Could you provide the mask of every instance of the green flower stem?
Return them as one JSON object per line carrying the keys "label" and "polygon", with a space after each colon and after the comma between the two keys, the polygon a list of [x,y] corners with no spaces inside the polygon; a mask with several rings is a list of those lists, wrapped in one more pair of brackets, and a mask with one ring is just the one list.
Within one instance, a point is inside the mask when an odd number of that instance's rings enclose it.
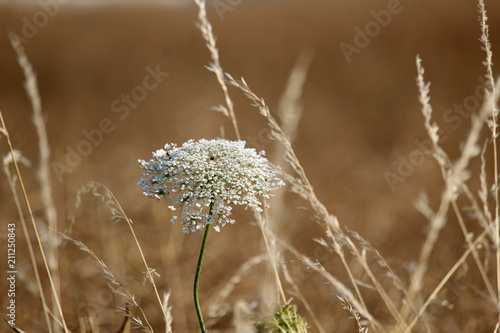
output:
{"label": "green flower stem", "polygon": [[[201,267],[205,250],[207,240],[211,224],[207,224],[205,227],[205,231],[200,252],[195,276],[194,287],[194,300],[200,326],[202,333],[206,332],[199,302],[198,294],[199,276],[200,278]],[[208,218],[210,218],[212,214],[212,210],[214,205],[214,201],[212,201],[209,209]]]}

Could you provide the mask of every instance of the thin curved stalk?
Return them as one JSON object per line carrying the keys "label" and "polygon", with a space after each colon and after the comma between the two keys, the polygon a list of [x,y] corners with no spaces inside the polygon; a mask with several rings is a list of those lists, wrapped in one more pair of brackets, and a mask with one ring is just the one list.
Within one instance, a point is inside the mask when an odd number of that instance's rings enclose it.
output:
{"label": "thin curved stalk", "polygon": [[[205,333],[206,331],[199,301],[198,293],[199,279],[201,271],[201,267],[204,255],[205,249],[210,228],[211,224],[207,223],[200,251],[195,277],[194,286],[194,297],[195,305],[200,326],[202,333]],[[208,217],[209,221],[212,214],[212,210],[214,205],[214,201],[212,201],[210,205]]]}

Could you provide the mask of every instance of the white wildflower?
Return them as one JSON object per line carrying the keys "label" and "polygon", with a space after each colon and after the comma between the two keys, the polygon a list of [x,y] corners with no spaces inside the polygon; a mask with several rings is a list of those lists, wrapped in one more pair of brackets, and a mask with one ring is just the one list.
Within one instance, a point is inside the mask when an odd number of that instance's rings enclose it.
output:
{"label": "white wildflower", "polygon": [[[174,144],[166,144],[164,148],[153,153],[153,157],[150,161],[138,160],[145,171],[138,185],[143,188],[145,196],[159,199],[164,197],[173,199],[173,204],[170,209],[175,210],[179,209],[182,216],[180,223],[184,225],[184,232],[193,231],[203,229],[206,224],[212,224],[217,231],[228,223],[232,224],[235,221],[229,218],[232,209],[231,204],[245,206],[257,211],[261,211],[261,198],[270,198],[269,192],[275,190],[284,185],[283,181],[277,177],[277,171],[264,156],[264,152],[257,153],[255,149],[245,148],[245,141],[232,141],[220,140],[201,140],[197,142],[191,140],[178,147]],[[213,203],[212,213],[209,217],[209,206]],[[176,215],[171,222],[178,220]]]}

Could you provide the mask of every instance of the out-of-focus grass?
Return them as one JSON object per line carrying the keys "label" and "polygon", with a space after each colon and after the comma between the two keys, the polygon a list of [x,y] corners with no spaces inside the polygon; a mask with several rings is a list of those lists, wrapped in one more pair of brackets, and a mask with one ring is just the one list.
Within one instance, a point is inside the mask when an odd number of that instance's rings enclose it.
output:
{"label": "out-of-focus grass", "polygon": [[[441,1],[402,2],[403,9],[348,65],[338,44],[353,41],[355,26],[363,27],[371,18],[370,11],[385,8],[388,2],[327,3],[323,2],[278,1],[268,2],[244,2],[220,18],[209,3],[208,7],[225,70],[244,77],[272,108],[276,106],[291,67],[303,47],[309,46],[315,53],[303,94],[304,112],[294,146],[322,202],[348,226],[367,238],[405,277],[407,266],[417,259],[425,234],[427,222],[412,206],[421,189],[431,192],[443,182],[431,158],[416,168],[392,192],[383,175],[386,171],[397,173],[397,162],[418,148],[413,139],[426,139],[415,87],[415,56],[418,52],[425,61],[436,119],[449,137],[442,145],[458,154],[458,143],[467,131],[471,120],[467,117],[456,130],[444,117],[446,110],[464,102],[479,84],[477,77],[484,73],[476,4]],[[112,190],[133,222],[151,266],[159,271],[158,288],[172,290],[174,326],[196,330],[190,291],[200,235],[185,238],[179,225],[171,225],[167,206],[145,199],[136,184],[141,172],[136,160],[149,156],[149,152],[166,142],[183,142],[188,139],[211,138],[220,135],[219,126],[223,123],[227,138],[234,139],[230,121],[206,109],[224,101],[214,77],[203,68],[209,55],[195,26],[196,10],[193,6],[169,8],[133,8],[107,7],[82,9],[66,6],[24,46],[37,73],[53,162],[65,163],[67,149],[76,149],[85,137],[82,131],[96,129],[104,117],[110,119],[115,128],[59,181],[53,172],[55,201],[59,212],[59,230],[64,230],[69,224],[64,218],[74,204],[76,190],[88,180],[98,180]],[[141,287],[143,267],[125,223],[108,222],[109,213],[96,198],[86,197],[77,213],[71,236],[82,240],[104,260],[121,280],[129,284],[158,330],[164,326],[151,290]],[[85,255],[68,244],[59,252],[64,313],[74,330],[78,316],[88,310],[97,311],[105,329],[118,326],[122,319],[114,310],[120,301],[109,292],[100,271]],[[22,170],[36,216],[41,217],[43,208],[36,179],[37,139],[31,123],[31,112],[15,56],[5,36],[0,41],[0,105],[15,146],[35,164]],[[207,253],[200,298],[208,304],[244,262],[260,252],[261,235],[251,216],[241,214],[236,225],[211,236],[211,250]],[[480,322],[493,311],[489,304],[475,303],[473,287],[479,281],[476,275],[459,275],[445,292],[456,308],[436,307],[430,310],[440,314],[443,330],[455,327],[481,329]],[[290,195],[285,229],[281,236],[302,252],[319,259],[330,272],[337,272],[338,259],[318,248],[311,238],[322,236],[323,230],[310,219],[310,211],[297,208],[307,204]],[[323,325],[343,331],[351,325],[336,298],[324,292],[323,280],[297,263],[289,266]],[[447,241],[437,248],[425,282],[433,285],[463,253],[463,238],[457,224],[449,223],[443,232]],[[27,277],[18,281],[18,326],[35,332],[42,318],[38,301],[28,288],[32,281],[27,256],[21,249],[18,260]],[[265,123],[240,95],[232,90],[243,139],[260,149],[271,149]],[[170,74],[122,119],[112,109],[112,103],[142,83],[148,66]],[[2,9],[1,31],[21,33],[22,17],[30,18],[39,8]],[[256,300],[261,267],[257,266],[242,282],[232,299]],[[5,180],[0,178],[0,208],[4,222],[17,219]],[[487,2],[493,50],[500,48],[499,5]],[[7,154],[6,145],[0,144],[0,153]]]}

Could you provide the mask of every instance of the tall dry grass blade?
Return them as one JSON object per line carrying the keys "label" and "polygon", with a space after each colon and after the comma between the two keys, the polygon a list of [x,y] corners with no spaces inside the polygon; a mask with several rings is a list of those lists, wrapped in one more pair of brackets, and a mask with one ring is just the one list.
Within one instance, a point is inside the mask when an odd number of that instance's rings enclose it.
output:
{"label": "tall dry grass blade", "polygon": [[[281,126],[292,142],[296,136],[298,126],[302,112],[300,101],[308,69],[312,61],[313,54],[310,49],[304,49],[298,57],[289,75],[286,85],[279,102],[277,112],[281,122]],[[275,232],[269,232],[262,230],[263,236],[263,246],[271,257],[269,263],[266,267],[266,271],[260,288],[261,294],[261,298],[264,303],[277,302],[273,297],[275,294],[273,291],[276,285],[273,281],[277,278],[275,270],[279,267],[280,251],[276,248],[277,242],[273,240],[268,241],[267,235],[273,235],[287,218],[288,213],[285,204],[285,189],[280,189],[275,194],[273,200],[273,204],[266,212],[266,223],[259,223],[260,228],[266,227]],[[283,147],[279,142],[275,141],[273,152],[273,164],[282,167],[282,172],[287,173],[287,166],[282,157],[284,151]],[[269,308],[267,313],[262,313],[265,317],[271,315],[273,310]],[[278,281],[277,285],[280,286],[282,282]]]}
{"label": "tall dry grass blade", "polygon": [[0,111],[0,121],[2,126],[1,131],[2,135],[6,138],[10,151],[10,155],[9,155],[3,159],[3,170],[6,175],[8,182],[16,207],[20,219],[23,232],[27,245],[31,263],[34,273],[38,292],[42,305],[44,317],[48,328],[49,333],[52,333],[52,327],[49,316],[47,304],[44,293],[32,244],[31,243],[27,226],[21,206],[18,193],[16,189],[14,176],[11,175],[9,168],[9,164],[12,163],[16,171],[17,179],[19,180],[24,197],[27,202],[28,199],[26,195],[22,178],[17,161],[23,162],[25,164],[29,162],[17,152],[13,148],[3,117],[1,110]]}
{"label": "tall dry grass blade", "polygon": [[[123,314],[126,317],[130,317],[131,322],[141,327],[146,332],[153,332],[153,328],[149,322],[145,313],[142,308],[137,302],[134,295],[121,283],[119,281],[112,272],[104,261],[99,258],[95,253],[82,242],[80,240],[74,239],[60,232],[59,236],[63,239],[72,243],[80,250],[88,254],[93,258],[96,265],[101,268],[105,278],[109,280],[108,287],[116,295],[124,297],[127,303],[125,306],[118,306],[119,312]],[[145,321],[147,326],[143,324],[141,319],[131,313],[129,309],[130,305],[137,307]],[[118,286],[121,290],[117,290]],[[111,285],[117,286],[115,288]]]}
{"label": "tall dry grass blade", "polygon": [[[46,249],[47,252],[46,257],[50,271],[49,278],[53,289],[52,298],[53,311],[60,314],[64,331],[68,332],[60,304],[60,282],[58,258],[57,227],[57,212],[53,201],[49,162],[50,154],[48,139],[41,109],[41,100],[38,90],[36,77],[33,68],[26,55],[24,49],[20,40],[9,35],[11,44],[15,51],[18,57],[18,62],[24,73],[26,81],[25,86],[27,92],[33,109],[33,121],[38,135],[40,158],[39,172],[37,176],[41,186],[42,198],[45,216],[50,229]],[[54,331],[59,332],[59,326],[54,326]]]}
{"label": "tall dry grass blade", "polygon": [[[421,306],[416,316],[412,320],[404,332],[407,333],[411,332],[413,328],[420,318],[425,312],[429,306],[434,300],[435,298],[452,276],[465,261],[469,255],[473,252],[473,248],[468,248],[461,257],[448,272],[443,278],[427,299],[425,303]],[[488,235],[488,230],[484,230],[475,240],[472,244],[474,248],[478,246],[484,239]]]}
{"label": "tall dry grass blade", "polygon": [[228,298],[235,289],[237,285],[241,282],[243,277],[250,273],[253,268],[269,259],[268,255],[261,254],[253,256],[240,266],[240,267],[236,272],[225,284],[217,293],[214,293],[215,301],[209,301],[210,304],[209,309],[209,316],[215,316],[218,311],[224,300]]}
{"label": "tall dry grass blade", "polygon": [[116,333],[130,333],[131,331],[131,319],[130,312],[128,312],[127,315],[124,316],[123,322],[121,326],[117,331]]}
{"label": "tall dry grass blade", "polygon": [[[412,281],[408,291],[408,298],[401,311],[402,318],[408,318],[410,310],[409,303],[413,302],[416,298],[418,291],[421,290],[423,278],[427,269],[429,259],[440,232],[446,222],[446,216],[452,201],[458,195],[458,191],[468,178],[467,168],[472,157],[476,156],[480,151],[477,145],[481,131],[490,112],[494,109],[498,99],[498,94],[492,94],[486,98],[477,116],[472,118],[472,125],[459,158],[450,171],[445,180],[445,188],[442,194],[439,209],[430,221],[430,229],[421,251],[419,259],[411,280]],[[429,85],[425,83],[423,76],[424,72],[419,55],[417,58],[417,69],[418,75],[417,79],[420,95],[419,99],[422,105],[423,109],[428,109],[429,101]],[[496,86],[497,92],[500,85],[500,80],[498,80]]]}
{"label": "tall dry grass blade", "polygon": [[[148,266],[144,253],[133,228],[131,220],[127,216],[120,204],[112,192],[104,185],[95,181],[91,181],[81,187],[77,194],[77,199],[70,215],[70,219],[74,219],[73,214],[75,209],[79,208],[81,195],[90,192],[95,196],[100,197],[112,214],[112,220],[123,220],[127,222],[135,243],[137,247],[143,263],[146,269],[146,276],[152,285],[155,293],[156,298],[161,308],[164,318],[167,319],[167,313],[166,313],[155,282],[153,277],[154,269]],[[103,195],[98,191],[102,189]]]}
{"label": "tall dry grass blade", "polygon": [[355,321],[358,328],[358,332],[361,333],[368,333],[368,328],[362,325],[362,319],[359,313],[352,305],[346,297],[342,295],[343,296],[337,296],[337,297],[340,301],[343,307],[343,309],[348,311],[351,313],[352,317]]}
{"label": "tall dry grass blade", "polygon": [[[457,218],[468,247],[472,249],[472,255],[478,269],[489,294],[491,298],[496,304],[497,296],[487,274],[485,265],[481,261],[480,256],[476,249],[473,245],[470,237],[469,236],[469,232],[466,227],[464,219],[458,205],[457,201],[453,198],[452,203],[453,209]],[[487,146],[487,142],[485,142],[481,151],[480,157],[481,165],[481,169],[479,177],[480,183],[479,197],[483,204],[483,213],[485,218],[491,223],[491,214],[487,206],[487,191],[485,192],[487,184],[485,167],[486,169],[486,164],[485,155]],[[479,209],[475,212],[478,217],[482,214]],[[464,184],[463,189],[469,188]],[[486,224],[483,225],[487,228]]]}
{"label": "tall dry grass blade", "polygon": [[215,74],[220,85],[223,91],[227,107],[219,107],[218,109],[227,115],[231,119],[233,127],[234,128],[237,140],[241,140],[241,138],[234,110],[234,104],[229,95],[226,83],[224,79],[224,73],[220,64],[219,55],[216,43],[216,39],[213,34],[212,27],[207,17],[205,0],[194,0],[199,9],[198,18],[198,26],[206,43],[206,45],[211,55],[212,61],[207,68]]}
{"label": "tall dry grass blade", "polygon": [[[427,133],[432,142],[433,150],[433,156],[440,168],[443,179],[446,183],[447,177],[452,171],[452,164],[448,156],[439,143],[439,136],[438,134],[439,128],[437,124],[432,122],[432,108],[430,104],[429,89],[430,83],[425,83],[423,79],[424,69],[421,65],[421,59],[417,58],[417,64],[421,71],[422,76],[418,78],[418,83],[420,94],[420,101],[422,105],[422,113],[424,117],[424,122]],[[476,250],[472,245],[470,238],[468,236],[469,232],[466,227],[464,219],[457,203],[456,196],[452,196],[450,201],[462,232],[467,243],[472,250],[473,257],[480,273],[491,297],[496,301],[496,297],[491,284],[487,276],[484,265],[482,263]],[[467,183],[463,182],[457,186],[462,191],[468,191]],[[433,216],[426,214],[427,218],[431,220]]]}
{"label": "tall dry grass blade", "polygon": [[233,323],[235,332],[242,333],[255,333],[255,328],[251,318],[252,317],[251,308],[249,304],[243,300],[239,300],[234,304],[233,311]]}
{"label": "tall dry grass blade", "polygon": [[78,316],[79,330],[80,333],[98,333],[100,324],[99,320],[98,315],[95,311],[89,309],[83,308],[86,311],[83,313],[81,313],[82,309],[81,307],[78,312],[79,312],[77,316]]}
{"label": "tall dry grass blade", "polygon": [[[209,70],[216,74],[217,79],[223,91],[225,98],[227,107],[219,107],[218,109],[226,114],[232,121],[238,141],[241,139],[234,111],[234,104],[229,95],[225,79],[224,78],[224,72],[220,63],[218,50],[216,44],[216,40],[213,33],[212,27],[208,19],[206,12],[206,4],[204,0],[194,0],[199,7],[198,20],[198,25],[212,58],[212,62],[208,67]],[[290,83],[300,83],[292,86],[288,89],[288,93],[283,103],[289,103],[284,107],[292,107],[295,102],[295,95],[299,92],[300,95],[302,83],[300,81],[304,75],[303,71],[303,67],[307,68],[304,64],[307,60],[302,59],[308,55],[301,58],[301,62],[297,67],[294,77],[290,79]],[[286,303],[286,298],[283,291],[277,270],[279,253],[273,246],[273,242],[267,238],[265,230],[262,230],[263,233],[265,246],[273,264],[273,271],[283,303]],[[265,221],[260,216],[256,218],[261,222]],[[260,227],[264,227],[264,223],[260,223]]]}
{"label": "tall dry grass blade", "polygon": [[406,287],[400,278],[393,270],[387,261],[376,248],[375,248],[365,239],[361,235],[356,232],[346,228],[350,236],[358,242],[360,247],[365,251],[373,255],[378,265],[387,272],[383,275],[390,279],[391,283],[396,289],[401,291],[402,293],[406,295],[407,291]]}
{"label": "tall dry grass blade", "polygon": [[[430,104],[429,89],[430,83],[425,83],[423,79],[424,69],[421,65],[421,59],[417,56],[417,67],[421,72],[421,76],[416,80],[419,87],[420,96],[419,98],[422,105],[422,113],[424,117],[424,122],[427,133],[432,142],[433,150],[433,156],[440,168],[443,179],[446,183],[448,175],[452,172],[452,164],[448,156],[439,144],[439,136],[438,134],[439,128],[437,124],[432,122],[432,108]],[[472,245],[470,238],[468,236],[469,232],[467,228],[463,217],[458,205],[456,196],[452,196],[450,202],[457,219],[462,232],[469,247],[473,249],[472,255],[491,298],[496,301],[497,297],[487,276],[485,268],[480,259],[479,255],[476,250]],[[468,186],[464,181],[456,185],[462,191],[468,191]]]}
{"label": "tall dry grass blade", "polygon": [[[312,50],[308,48],[304,48],[299,55],[290,73],[284,90],[279,100],[277,113],[281,121],[281,127],[283,131],[289,138],[292,143],[297,135],[297,128],[302,115],[302,107],[300,103],[309,68],[312,62],[314,54]],[[281,145],[276,144],[275,146],[276,152],[278,152],[283,149]],[[275,153],[277,156],[281,157],[281,154]],[[276,159],[276,165],[277,163],[282,162]]]}
{"label": "tall dry grass blade", "polygon": [[[498,153],[497,141],[498,135],[498,119],[499,108],[495,105],[491,110],[490,119],[488,124],[492,133],[491,141],[493,146],[493,170],[494,174],[493,193],[493,198],[495,203],[494,210],[495,243],[496,247],[496,277],[497,293],[496,298],[497,308],[500,309],[500,210],[499,187],[499,176]],[[486,77],[488,81],[488,85],[485,89],[487,94],[496,95],[498,87],[495,87],[495,82],[493,72],[492,53],[491,44],[489,38],[489,27],[487,23],[488,18],[486,12],[484,0],[478,0],[478,6],[480,15],[481,33],[480,41],[482,42],[486,57],[484,64],[486,68]],[[500,321],[500,313],[499,315],[499,323]]]}
{"label": "tall dry grass blade", "polygon": [[[169,271],[175,271],[181,269],[180,261],[182,261],[182,256],[178,254],[182,251],[183,238],[178,237],[178,234],[174,232],[169,232],[167,236],[162,243],[158,253],[161,258],[162,267],[169,267]],[[171,290],[180,290],[183,288],[184,276],[181,274],[173,274],[169,280],[169,285]],[[176,316],[176,327],[178,332],[183,332],[188,330],[189,324],[189,320],[188,316]],[[159,234],[164,231],[165,226],[164,223],[164,217],[163,213],[160,217],[151,219],[156,227],[155,232]],[[188,312],[186,302],[176,303],[176,308],[180,313],[184,313]],[[168,311],[166,311],[167,317],[170,315]]]}
{"label": "tall dry grass blade", "polygon": [[[394,287],[402,293],[401,298],[402,300],[406,299],[408,295],[408,291],[405,285],[397,274],[393,270],[389,264],[379,251],[375,248],[366,240],[357,233],[347,228],[350,236],[359,243],[359,247],[361,247],[362,251],[361,255],[363,259],[361,263],[376,289],[384,300],[391,312],[395,310],[396,306],[389,296],[389,291],[386,291],[382,286],[381,282],[377,279],[369,266],[366,258],[368,253],[371,253],[375,259],[378,266],[385,270],[387,272],[383,276],[388,278]],[[428,317],[423,317],[423,323],[425,326],[427,331],[430,331],[429,322]],[[417,310],[412,303],[411,307],[412,313],[417,313]],[[393,317],[401,319],[399,316],[393,313]],[[406,327],[404,323],[399,326]],[[356,247],[353,251],[358,251]]]}
{"label": "tall dry grass blade", "polygon": [[296,250],[294,248],[283,242],[282,243],[283,247],[292,253],[311,269],[318,273],[330,283],[338,292],[346,297],[352,305],[359,313],[362,316],[367,320],[372,328],[376,331],[384,332],[382,325],[372,316],[368,310],[366,310],[356,298],[350,289],[324,269],[324,267],[319,262],[314,262],[306,256],[303,255]]}
{"label": "tall dry grass blade", "polygon": [[[297,59],[291,71],[278,105],[278,115],[281,120],[281,126],[292,142],[296,136],[298,126],[302,112],[302,108],[300,104],[300,100],[307,75],[308,69],[312,61],[313,53],[310,49],[304,49]],[[261,286],[261,298],[264,303],[277,302],[273,297],[275,294],[273,291],[276,285],[281,286],[281,281],[273,282],[280,277],[276,273],[276,269],[280,266],[279,262],[280,258],[280,252],[277,247],[277,242],[273,240],[268,240],[268,235],[273,235],[280,227],[287,217],[287,210],[285,204],[285,189],[280,189],[275,194],[273,200],[273,204],[266,212],[265,223],[258,223],[261,228],[269,228],[275,232],[268,232],[262,229],[263,237],[263,246],[269,254],[271,259],[266,267],[266,271]],[[282,157],[284,150],[283,146],[279,142],[275,141],[273,153],[273,164],[282,167],[282,172],[287,173],[287,166]],[[272,309],[269,307],[269,312],[262,315],[267,316],[272,315]]]}
{"label": "tall dry grass blade", "polygon": [[[276,289],[277,287],[282,304],[286,304],[286,298],[279,275],[280,267],[280,252],[277,246],[276,240],[272,238],[273,233],[271,231],[269,223],[269,215],[277,218],[284,215],[274,215],[266,210],[266,216],[264,219],[261,213],[255,212],[255,216],[258,223],[257,223],[263,235],[262,242],[269,259],[266,263],[266,270],[260,285],[261,302],[264,304],[279,304]],[[268,310],[261,314],[266,317],[272,314],[274,310],[271,307],[267,307],[262,310]],[[281,190],[277,192],[284,192]]]}
{"label": "tall dry grass blade", "polygon": [[[452,171],[452,164],[448,156],[439,144],[439,137],[438,133],[439,129],[438,125],[432,122],[432,108],[430,104],[429,89],[430,83],[425,83],[423,79],[424,69],[421,65],[421,59],[417,56],[417,66],[421,74],[417,80],[419,88],[420,94],[419,98],[422,105],[422,113],[424,117],[424,122],[427,133],[433,145],[433,156],[440,168],[443,179],[446,183],[447,177]],[[496,297],[484,267],[475,248],[473,247],[469,237],[468,236],[469,233],[465,224],[464,219],[456,201],[456,196],[452,195],[450,202],[457,217],[458,222],[465,239],[472,250],[473,257],[480,273],[491,297],[496,300]],[[464,181],[463,181],[455,186],[461,190],[464,191],[468,188]],[[432,216],[428,216],[428,218],[432,219]]]}
{"label": "tall dry grass blade", "polygon": [[310,304],[300,290],[299,286],[297,285],[291,276],[289,272],[286,263],[281,266],[286,281],[291,285],[294,291],[294,295],[303,303],[305,307],[312,319],[317,328],[318,332],[322,333],[326,332],[322,326]]}
{"label": "tall dry grass blade", "polygon": [[169,302],[170,298],[170,292],[166,293],[164,291],[163,298],[163,302],[162,304],[163,310],[166,315],[164,318],[166,327],[165,332],[168,333],[172,333],[172,327],[173,317],[171,311],[172,311],[172,307]]}
{"label": "tall dry grass blade", "polygon": [[[488,141],[484,142],[480,157],[481,161],[481,168],[479,177],[480,183],[479,198],[482,204],[482,212],[487,221],[490,227],[494,225],[494,224],[492,215],[490,211],[488,202],[489,200],[489,189],[487,178],[486,168],[487,164],[486,159],[486,153],[488,146]],[[483,226],[485,229],[489,226],[485,224]]]}
{"label": "tall dry grass blade", "polygon": [[[11,37],[10,40],[12,45],[18,56],[18,61],[24,73],[26,80],[25,87],[32,105],[33,113],[33,121],[38,137],[40,160],[37,177],[41,187],[41,196],[44,208],[44,212],[50,231],[48,234],[48,240],[46,244],[48,263],[52,273],[52,278],[58,300],[60,297],[60,282],[58,256],[57,231],[57,211],[53,201],[52,186],[50,174],[50,152],[48,138],[41,109],[41,101],[37,85],[36,76],[30,63],[19,40]],[[58,312],[57,305],[58,301],[53,300],[53,311]],[[55,325],[54,329],[59,332],[59,327]]]}
{"label": "tall dry grass blade", "polygon": [[19,328],[10,326],[11,330],[18,333],[28,333],[23,330]]}
{"label": "tall dry grass blade", "polygon": [[278,291],[281,298],[282,305],[287,303],[286,298],[279,274],[279,251],[276,245],[276,240],[272,234],[270,229],[268,225],[267,218],[263,218],[261,213],[255,212],[254,216],[256,217],[259,226],[262,232],[263,236],[264,243],[268,254],[274,275]]}
{"label": "tall dry grass blade", "polygon": [[358,259],[365,272],[366,273],[388,309],[393,317],[397,322],[400,328],[403,329],[407,326],[403,319],[398,312],[396,305],[380,282],[375,275],[368,264],[366,255],[367,251],[363,248],[360,253],[360,251],[350,238],[346,236],[345,241],[348,246]]}
{"label": "tall dry grass blade", "polygon": [[472,255],[478,269],[491,299],[496,303],[497,299],[497,295],[496,295],[492,285],[487,274],[486,269],[484,265],[481,261],[480,256],[476,249],[473,245],[471,240],[469,236],[469,233],[465,225],[465,222],[458,206],[457,200],[452,200],[451,203],[456,216],[465,239],[468,247],[472,249]]}
{"label": "tall dry grass blade", "polygon": [[[490,93],[494,94],[495,85],[495,81],[493,71],[492,52],[491,45],[489,37],[489,27],[487,23],[488,18],[486,12],[484,0],[479,0],[478,5],[480,16],[479,20],[481,25],[481,35],[480,40],[483,44],[484,49],[486,56],[486,60],[482,63],[485,65],[487,72],[486,76],[490,85],[486,88]],[[498,111],[491,114],[496,118]]]}
{"label": "tall dry grass blade", "polygon": [[304,170],[297,157],[289,139],[273,116],[271,114],[268,107],[263,99],[258,96],[252,91],[244,80],[237,81],[230,75],[226,73],[226,79],[230,85],[237,87],[253,102],[253,106],[257,107],[262,115],[267,118],[271,132],[270,137],[283,145],[285,149],[285,160],[297,175],[297,178],[285,173],[283,175],[290,186],[291,191],[297,194],[304,199],[309,202],[315,213],[322,221],[322,224],[325,228],[328,234],[332,235],[335,251],[340,257],[358,298],[359,304],[361,304],[364,312],[367,312],[367,308],[350,267],[345,259],[341,244],[339,243],[339,239],[346,238],[336,217],[330,214],[326,208],[317,197],[315,192]]}

